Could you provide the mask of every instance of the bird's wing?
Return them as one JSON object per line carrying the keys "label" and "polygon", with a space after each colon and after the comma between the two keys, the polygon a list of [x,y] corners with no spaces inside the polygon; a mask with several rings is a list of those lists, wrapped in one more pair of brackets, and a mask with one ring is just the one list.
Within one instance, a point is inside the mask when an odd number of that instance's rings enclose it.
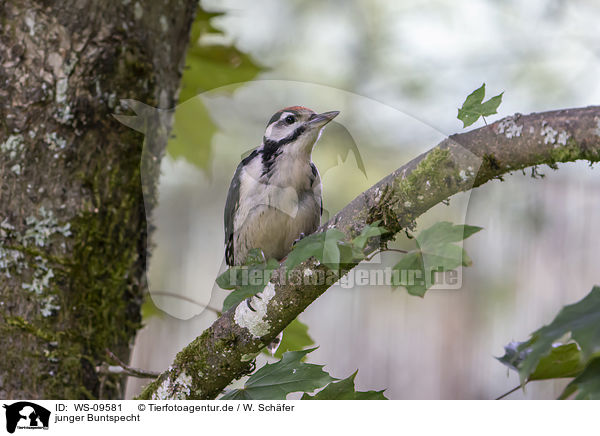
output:
{"label": "bird's wing", "polygon": [[229,266],[234,265],[234,250],[233,243],[234,223],[235,215],[239,207],[239,203],[241,174],[243,169],[257,154],[255,149],[251,154],[241,161],[236,170],[232,179],[228,193],[224,211],[224,230],[225,228],[226,261]]}
{"label": "bird's wing", "polygon": [[233,265],[234,262],[233,247],[234,217],[239,205],[240,177],[243,166],[241,162],[237,168],[231,182],[226,201],[224,212],[225,246],[226,244],[226,261],[228,265]]}
{"label": "bird's wing", "polygon": [[320,199],[320,216],[322,216],[323,212],[322,190],[320,177],[319,173],[315,164],[311,162],[311,169],[313,177],[312,182],[312,187],[313,191]]}

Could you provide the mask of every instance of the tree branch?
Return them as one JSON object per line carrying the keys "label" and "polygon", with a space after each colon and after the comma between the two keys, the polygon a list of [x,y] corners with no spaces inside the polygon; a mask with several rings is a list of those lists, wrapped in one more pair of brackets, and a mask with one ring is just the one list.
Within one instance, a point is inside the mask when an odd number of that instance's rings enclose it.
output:
{"label": "tree branch", "polygon": [[97,372],[103,372],[109,374],[122,374],[139,378],[156,378],[161,374],[153,372],[132,367],[126,364],[119,359],[113,352],[106,348],[107,355],[119,365],[115,366],[111,366],[105,363],[101,367],[97,368]]}
{"label": "tree branch", "polygon": [[[582,159],[591,162],[600,161],[600,106],[524,115],[517,114],[481,128],[451,136],[429,151],[419,156],[389,175],[357,197],[320,229],[336,228],[345,233],[349,239],[357,236],[365,225],[377,220],[392,233],[388,239],[403,229],[413,229],[415,219],[437,204],[460,192],[469,190],[513,171],[542,164],[553,166],[558,162],[569,162]],[[233,380],[242,376],[247,372],[253,359],[261,349],[336,281],[328,279],[326,283],[306,284],[300,278],[318,276],[340,278],[339,273],[330,271],[313,258],[294,269],[296,280],[287,280],[282,265],[273,275],[271,281],[258,297],[251,298],[252,312],[245,301],[227,311],[196,339],[178,353],[171,367],[146,387],[140,395],[140,399],[213,399]],[[377,244],[366,247],[366,255],[378,249]],[[357,265],[349,265],[347,271]]]}

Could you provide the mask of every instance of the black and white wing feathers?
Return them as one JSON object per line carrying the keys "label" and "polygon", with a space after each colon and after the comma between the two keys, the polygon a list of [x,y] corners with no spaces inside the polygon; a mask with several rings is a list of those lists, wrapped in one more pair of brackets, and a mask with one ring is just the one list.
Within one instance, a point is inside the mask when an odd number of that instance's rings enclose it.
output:
{"label": "black and white wing feathers", "polygon": [[255,149],[251,154],[242,160],[238,166],[235,172],[231,182],[227,197],[224,213],[225,244],[226,248],[225,255],[227,264],[231,266],[234,265],[235,258],[234,249],[234,220],[239,206],[240,196],[240,192],[241,174],[245,166],[258,155],[257,151]]}

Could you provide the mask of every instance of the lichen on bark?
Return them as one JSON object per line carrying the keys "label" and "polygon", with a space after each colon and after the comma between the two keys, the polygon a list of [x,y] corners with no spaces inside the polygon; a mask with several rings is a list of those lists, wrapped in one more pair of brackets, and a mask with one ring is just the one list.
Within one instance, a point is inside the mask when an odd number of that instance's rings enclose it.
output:
{"label": "lichen on bark", "polygon": [[[118,102],[129,97],[153,106],[174,107],[189,30],[197,4],[196,0],[136,1],[143,14],[137,17],[131,5],[83,1],[66,8],[58,0],[40,4],[31,0],[16,0],[0,3],[0,83],[0,180],[0,346],[5,353],[0,361],[0,396],[4,398],[122,398],[123,377],[97,374],[96,367],[106,360],[106,347],[127,361],[135,333],[141,324],[140,307],[143,299],[148,238],[147,216],[153,207],[156,177],[148,177],[143,185],[140,170],[144,136],[119,124],[111,115],[128,111]],[[155,176],[165,145],[162,136],[152,144],[153,164],[146,169]],[[165,33],[161,19],[171,24]]]}

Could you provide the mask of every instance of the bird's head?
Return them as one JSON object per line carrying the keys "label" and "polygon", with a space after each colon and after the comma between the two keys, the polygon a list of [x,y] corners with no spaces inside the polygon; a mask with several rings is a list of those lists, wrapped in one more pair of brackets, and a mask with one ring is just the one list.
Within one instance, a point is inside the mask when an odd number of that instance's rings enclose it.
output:
{"label": "bird's head", "polygon": [[339,114],[338,110],[317,114],[313,110],[299,106],[293,106],[281,110],[274,114],[269,121],[263,139],[263,147],[271,149],[280,149],[285,146],[286,151],[296,154],[310,154],[314,145],[318,139],[324,126]]}

